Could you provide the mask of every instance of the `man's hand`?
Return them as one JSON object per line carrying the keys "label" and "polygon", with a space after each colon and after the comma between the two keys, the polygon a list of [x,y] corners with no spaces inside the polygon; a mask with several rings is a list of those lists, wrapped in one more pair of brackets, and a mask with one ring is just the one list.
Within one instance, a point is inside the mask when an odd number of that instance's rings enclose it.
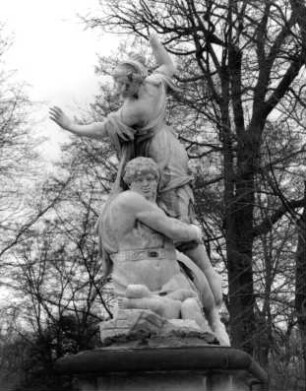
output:
{"label": "man's hand", "polygon": [[54,106],[49,109],[50,119],[52,120],[56,123],[62,128],[66,130],[71,130],[71,127],[72,123],[70,119],[59,107],[55,106]]}
{"label": "man's hand", "polygon": [[191,224],[191,226],[194,230],[195,237],[194,239],[198,244],[203,243],[202,236],[202,232],[201,230],[197,225]]}

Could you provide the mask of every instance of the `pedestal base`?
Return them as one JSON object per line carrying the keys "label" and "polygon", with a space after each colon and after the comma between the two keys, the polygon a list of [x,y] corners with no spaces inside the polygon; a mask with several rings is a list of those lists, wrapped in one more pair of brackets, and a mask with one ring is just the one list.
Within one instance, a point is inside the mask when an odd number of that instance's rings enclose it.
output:
{"label": "pedestal base", "polygon": [[149,348],[111,347],[82,352],[73,356],[68,356],[58,361],[57,366],[58,371],[63,374],[73,374],[77,380],[80,391],[197,391],[232,391],[257,390],[266,390],[267,375],[252,359],[247,353],[232,348],[208,345],[204,346]]}
{"label": "pedestal base", "polygon": [[169,321],[148,310],[120,310],[114,320],[101,324],[101,340],[103,347],[63,358],[57,362],[57,368],[60,373],[74,375],[81,391],[235,391],[249,390],[252,383],[252,391],[257,390],[253,385],[258,384],[259,389],[264,389],[266,382],[266,374],[252,359],[249,355],[241,351],[225,346],[220,346],[218,341],[210,329],[205,330],[201,328],[193,321],[179,320]]}
{"label": "pedestal base", "polygon": [[207,377],[206,373],[177,371],[170,372],[145,372],[141,374],[133,374],[127,373],[110,375],[90,380],[86,378],[79,377],[77,382],[79,386],[79,391],[243,391],[249,389],[247,385],[233,380],[233,376],[221,374]]}

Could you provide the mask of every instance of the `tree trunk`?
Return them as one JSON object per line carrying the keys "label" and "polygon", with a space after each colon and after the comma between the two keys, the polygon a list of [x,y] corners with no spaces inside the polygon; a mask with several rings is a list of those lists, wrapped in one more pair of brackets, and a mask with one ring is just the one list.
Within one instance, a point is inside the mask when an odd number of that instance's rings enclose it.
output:
{"label": "tree trunk", "polygon": [[295,303],[297,315],[297,319],[301,337],[302,345],[303,356],[304,366],[304,377],[306,381],[306,182],[304,182],[304,206],[302,215],[298,223],[298,242],[296,258],[296,290]]}
{"label": "tree trunk", "polygon": [[252,259],[252,237],[248,226],[253,221],[248,218],[253,211],[253,207],[248,205],[243,205],[243,200],[238,200],[233,205],[230,219],[232,220],[226,234],[229,281],[229,303],[231,323],[231,332],[233,344],[236,348],[241,348],[251,354],[253,353],[253,343],[255,331],[254,302],[253,280]]}
{"label": "tree trunk", "polygon": [[301,31],[301,35],[303,51],[304,61],[306,65],[306,7],[305,0],[291,0],[292,11]]}
{"label": "tree trunk", "polygon": [[232,189],[232,197],[228,197],[225,201],[231,203],[227,205],[226,222],[226,237],[229,285],[229,308],[230,314],[231,334],[233,346],[240,348],[252,355],[254,348],[254,342],[256,331],[254,308],[255,304],[253,281],[252,257],[253,237],[254,181],[254,144],[245,142],[238,153],[237,164],[238,169],[236,174],[235,185]]}

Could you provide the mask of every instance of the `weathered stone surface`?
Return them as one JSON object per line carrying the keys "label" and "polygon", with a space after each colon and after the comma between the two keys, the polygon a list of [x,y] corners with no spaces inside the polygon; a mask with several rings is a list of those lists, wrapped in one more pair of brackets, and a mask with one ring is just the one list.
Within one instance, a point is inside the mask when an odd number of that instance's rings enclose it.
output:
{"label": "weathered stone surface", "polygon": [[171,320],[167,320],[149,310],[142,310],[132,309],[126,310],[119,310],[115,319],[101,323],[100,327],[101,341],[104,346],[111,345],[120,345],[125,344],[130,347],[132,343],[135,346],[142,346],[145,344],[149,346],[183,346],[192,342],[201,344],[217,344],[219,343],[213,333],[207,325],[207,330],[201,329],[195,321],[178,319]]}

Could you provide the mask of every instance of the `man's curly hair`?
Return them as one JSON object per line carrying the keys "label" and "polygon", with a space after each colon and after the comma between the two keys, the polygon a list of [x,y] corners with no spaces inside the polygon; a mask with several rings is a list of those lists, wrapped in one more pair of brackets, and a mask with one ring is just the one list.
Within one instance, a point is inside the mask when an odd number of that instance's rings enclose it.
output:
{"label": "man's curly hair", "polygon": [[136,178],[142,175],[147,174],[149,173],[154,175],[157,181],[159,181],[160,176],[160,172],[158,166],[153,159],[145,157],[137,157],[128,162],[125,169],[125,173],[123,179],[126,184],[130,185],[133,181]]}

